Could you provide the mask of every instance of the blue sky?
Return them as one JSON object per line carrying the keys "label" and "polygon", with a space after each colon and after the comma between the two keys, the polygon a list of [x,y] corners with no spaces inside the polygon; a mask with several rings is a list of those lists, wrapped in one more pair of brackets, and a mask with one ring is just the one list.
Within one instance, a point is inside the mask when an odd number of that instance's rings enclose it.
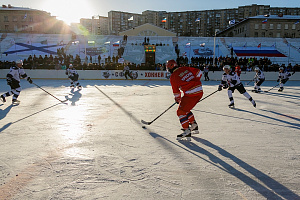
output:
{"label": "blue sky", "polygon": [[271,5],[271,7],[300,7],[300,0],[290,0],[286,1],[282,0],[209,0],[146,0],[100,0],[1,0],[1,4],[11,4],[12,6],[23,7],[27,7],[46,11],[51,13],[51,15],[57,16],[58,19],[62,19],[68,23],[73,22],[79,22],[79,18],[90,18],[94,15],[107,16],[107,13],[112,10],[136,13],[142,14],[141,13],[146,10],[166,11],[170,12],[183,11],[204,10],[217,9],[236,8],[239,6],[255,4],[262,5]]}

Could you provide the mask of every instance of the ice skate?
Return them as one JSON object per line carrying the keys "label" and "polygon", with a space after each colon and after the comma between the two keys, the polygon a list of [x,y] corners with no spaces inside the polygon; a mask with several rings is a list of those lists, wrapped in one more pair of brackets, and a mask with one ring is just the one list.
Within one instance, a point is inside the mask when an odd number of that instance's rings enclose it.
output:
{"label": "ice skate", "polygon": [[16,99],[13,99],[12,101],[12,105],[13,104],[17,105],[20,104],[20,101]]}
{"label": "ice skate", "polygon": [[283,87],[281,87],[277,90],[280,92],[284,91],[283,90]]}
{"label": "ice skate", "polygon": [[1,94],[1,98],[0,98],[3,103],[7,102],[6,101],[5,97],[2,95]]}
{"label": "ice skate", "polygon": [[74,85],[70,85],[70,88],[74,88],[75,86]]}
{"label": "ice skate", "polygon": [[80,85],[77,86],[78,89],[82,89],[82,86]]}
{"label": "ice skate", "polygon": [[192,134],[199,134],[198,126],[197,123],[193,123],[193,125],[192,123],[190,127],[191,133]]}
{"label": "ice skate", "polygon": [[234,103],[235,102],[231,102],[228,106],[230,107],[228,108],[235,108]]}
{"label": "ice skate", "polygon": [[188,129],[185,129],[183,133],[179,135],[177,135],[177,140],[183,140],[184,138],[188,141],[191,141],[191,131],[188,127]]}

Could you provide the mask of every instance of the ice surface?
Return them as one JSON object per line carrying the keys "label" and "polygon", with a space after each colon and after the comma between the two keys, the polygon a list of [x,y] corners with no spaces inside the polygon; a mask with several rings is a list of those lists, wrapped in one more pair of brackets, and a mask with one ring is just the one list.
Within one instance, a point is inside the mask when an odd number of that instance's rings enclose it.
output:
{"label": "ice surface", "polygon": [[[191,142],[177,142],[176,135],[181,133],[179,120],[176,115],[177,104],[144,129],[141,120],[151,121],[174,103],[173,95],[168,81],[118,81],[80,80],[83,90],[69,89],[69,80],[32,80],[38,85],[62,101],[68,97],[67,105],[63,104],[37,87],[22,80],[21,84],[23,89],[19,98],[21,104],[13,107],[9,96],[5,104],[0,103],[0,199],[157,199],[226,199],[230,200],[251,199],[300,199],[300,147],[299,143],[300,117],[299,111],[300,101],[300,81],[288,81],[282,94],[275,88],[268,93],[258,94],[249,92],[257,104],[257,109],[242,95],[235,91],[234,96],[236,109],[227,108],[229,102],[226,90],[214,94],[197,104],[193,111],[199,126],[200,134],[193,136]],[[204,97],[212,93],[217,89],[219,82],[211,81],[203,82]],[[272,88],[278,82],[268,81],[261,86],[264,91]],[[0,92],[2,94],[10,89],[2,78]],[[254,87],[245,87],[250,91]]]}

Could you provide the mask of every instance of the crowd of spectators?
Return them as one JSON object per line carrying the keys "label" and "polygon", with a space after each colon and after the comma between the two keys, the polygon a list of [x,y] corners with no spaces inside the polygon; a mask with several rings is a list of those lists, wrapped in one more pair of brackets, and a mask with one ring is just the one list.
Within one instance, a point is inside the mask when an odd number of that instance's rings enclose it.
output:
{"label": "crowd of spectators", "polygon": [[[96,56],[91,56],[87,57],[83,61],[77,54],[75,58],[71,55],[66,55],[63,48],[60,48],[57,56],[48,55],[42,56],[31,55],[26,59],[23,60],[23,67],[26,69],[54,69],[58,70],[62,69],[66,69],[71,62],[78,70],[119,70],[124,68],[124,64],[118,62],[119,56],[110,57],[103,59],[100,55]],[[202,69],[207,66],[210,71],[221,71],[224,65],[229,65],[233,67],[237,65],[241,66],[242,71],[253,71],[254,67],[258,67],[264,71],[278,71],[278,68],[282,66],[287,68],[290,71],[300,71],[298,64],[285,66],[284,64],[278,65],[280,64],[273,63],[267,58],[259,58],[253,57],[249,58],[227,57],[216,57],[214,62],[212,57],[192,57],[189,62],[188,57],[178,57],[176,62],[180,65],[187,65],[198,68]],[[141,64],[129,63],[130,70],[166,70],[165,63],[152,64],[144,63]],[[12,64],[11,62],[5,61],[6,62],[0,61],[0,69],[8,69]]]}

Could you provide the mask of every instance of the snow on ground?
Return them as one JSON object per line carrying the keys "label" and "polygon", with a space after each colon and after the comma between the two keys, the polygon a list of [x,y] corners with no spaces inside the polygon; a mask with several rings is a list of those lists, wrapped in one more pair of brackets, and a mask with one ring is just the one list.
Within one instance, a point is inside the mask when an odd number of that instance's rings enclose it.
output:
{"label": "snow on ground", "polygon": [[[63,104],[37,87],[22,80],[23,89],[19,98],[21,104],[15,107],[10,104],[12,98],[7,98],[8,102],[0,105],[0,199],[157,199],[222,199],[229,200],[252,199],[300,199],[300,147],[299,143],[300,123],[299,104],[300,96],[300,81],[290,81],[286,84],[284,92],[279,93],[276,88],[267,93],[259,94],[249,92],[257,103],[257,109],[242,95],[237,90],[234,94],[236,109],[227,108],[229,101],[225,90],[218,92],[199,103],[193,110],[200,127],[200,134],[193,136],[191,142],[176,141],[176,135],[181,133],[179,121],[176,115],[176,105],[143,130],[140,120],[151,121],[171,105],[174,101],[169,81],[127,81],[81,80],[83,90],[70,90],[68,80],[34,80],[35,83],[62,101],[68,96],[68,104]],[[204,97],[216,91],[219,82],[212,81],[208,82],[203,81]],[[272,88],[277,82],[270,81],[263,84],[263,91]],[[2,78],[0,94],[10,90]],[[245,87],[251,91],[253,87]]]}

